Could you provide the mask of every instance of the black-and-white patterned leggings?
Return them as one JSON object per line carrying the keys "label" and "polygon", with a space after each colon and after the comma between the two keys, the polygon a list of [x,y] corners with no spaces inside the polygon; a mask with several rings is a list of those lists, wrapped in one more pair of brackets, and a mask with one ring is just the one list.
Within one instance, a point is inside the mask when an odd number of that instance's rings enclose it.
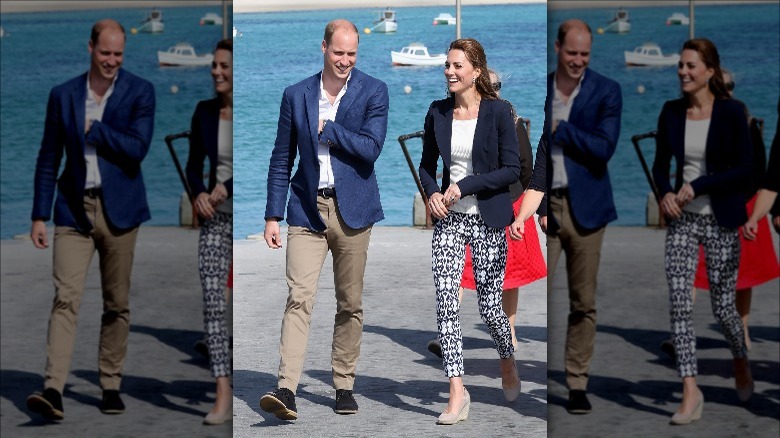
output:
{"label": "black-and-white patterned leggings", "polygon": [[713,214],[697,214],[684,211],[679,219],[671,221],[667,230],[665,246],[665,268],[670,294],[670,313],[672,336],[676,353],[678,373],[680,377],[697,376],[696,341],[693,319],[693,306],[692,291],[694,278],[698,262],[700,244],[704,246],[707,272],[710,288],[712,311],[730,347],[732,354],[736,359],[746,356],[742,321],[735,306],[737,272],[740,258],[740,243],[737,229],[726,228],[719,226]]}
{"label": "black-and-white patterned leggings", "polygon": [[437,322],[443,357],[443,364],[447,377],[455,377],[464,375],[461,328],[459,318],[459,300],[458,293],[465,262],[465,248],[468,243],[471,247],[479,310],[483,321],[487,324],[490,335],[501,358],[509,358],[514,352],[509,321],[502,308],[502,289],[506,264],[507,248],[505,229],[486,226],[479,214],[465,214],[451,211],[446,217],[435,224],[432,240],[432,269],[437,295]]}
{"label": "black-and-white patterned leggings", "polygon": [[200,277],[203,289],[204,315],[204,324],[209,352],[211,376],[216,377],[223,377],[230,376],[232,372],[232,356],[229,348],[229,334],[226,322],[226,314],[227,300],[225,291],[232,258],[233,222],[233,215],[228,213],[216,212],[215,216],[201,224],[198,252],[198,261]]}

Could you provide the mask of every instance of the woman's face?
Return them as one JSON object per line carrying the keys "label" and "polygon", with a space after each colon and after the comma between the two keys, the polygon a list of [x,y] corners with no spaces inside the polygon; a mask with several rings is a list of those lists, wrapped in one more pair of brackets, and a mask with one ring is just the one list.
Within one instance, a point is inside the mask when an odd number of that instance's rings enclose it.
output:
{"label": "woman's face", "polygon": [[232,53],[230,50],[220,49],[215,52],[211,70],[215,91],[219,94],[231,94],[233,90]]}
{"label": "woman's face", "polygon": [[714,73],[714,69],[707,67],[700,57],[696,50],[686,49],[681,53],[681,57],[678,63],[678,75],[680,82],[681,90],[687,94],[695,94],[704,89],[708,89],[708,82]]}
{"label": "woman's face", "polygon": [[475,69],[462,50],[453,49],[448,52],[444,73],[448,86],[448,90],[452,93],[459,94],[467,90],[473,86],[474,81],[480,74],[479,69]]}

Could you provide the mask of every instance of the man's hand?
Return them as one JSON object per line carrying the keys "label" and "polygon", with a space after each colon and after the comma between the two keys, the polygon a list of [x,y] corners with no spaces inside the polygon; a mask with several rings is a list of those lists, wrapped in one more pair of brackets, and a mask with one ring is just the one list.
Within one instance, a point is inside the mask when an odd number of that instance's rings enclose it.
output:
{"label": "man's hand", "polygon": [[31,228],[30,236],[35,247],[41,249],[48,248],[47,232],[45,222],[42,220],[33,220]]}
{"label": "man's hand", "polygon": [[544,233],[547,233],[547,216],[540,216],[538,221],[541,228]]}
{"label": "man's hand", "polygon": [[278,220],[274,219],[267,219],[266,222],[264,234],[264,238],[269,248],[274,249],[278,249],[282,248],[280,233],[280,228]]}

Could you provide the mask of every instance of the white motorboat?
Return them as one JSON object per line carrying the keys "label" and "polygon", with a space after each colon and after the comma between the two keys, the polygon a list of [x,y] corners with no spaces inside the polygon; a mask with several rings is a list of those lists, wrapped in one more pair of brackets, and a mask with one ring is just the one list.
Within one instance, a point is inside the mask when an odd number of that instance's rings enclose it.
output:
{"label": "white motorboat", "polygon": [[384,33],[392,33],[397,31],[397,25],[396,12],[392,10],[388,7],[385,11],[379,11],[379,19],[373,22],[373,26],[370,28],[371,32]]}
{"label": "white motorboat", "polygon": [[615,11],[612,19],[608,23],[604,30],[608,32],[619,33],[628,33],[631,29],[631,24],[629,18],[629,12],[622,7]]}
{"label": "white motorboat", "polygon": [[443,66],[447,58],[446,54],[440,54],[430,55],[426,46],[419,42],[415,43],[411,43],[407,46],[402,48],[401,52],[391,51],[392,65],[399,66]]}
{"label": "white motorboat", "polygon": [[448,13],[441,13],[433,19],[433,25],[457,25],[457,18]]}
{"label": "white motorboat", "polygon": [[240,32],[234,25],[233,28],[233,38],[240,37],[242,36],[242,32]]}
{"label": "white motorboat", "polygon": [[158,51],[158,61],[161,66],[201,66],[210,65],[213,59],[213,54],[197,55],[192,45],[183,41],[171,47],[166,51]]}
{"label": "white motorboat", "polygon": [[153,8],[149,13],[146,19],[142,21],[138,29],[139,32],[154,33],[159,33],[164,31],[164,24],[162,16],[162,11],[158,10],[157,8]]}
{"label": "white motorboat", "polygon": [[690,25],[690,19],[682,13],[676,12],[666,19],[666,25]]}
{"label": "white motorboat", "polygon": [[649,42],[635,48],[634,51],[624,51],[625,61],[628,66],[666,66],[677,65],[680,58],[679,54],[664,55],[658,45],[651,42]]}
{"label": "white motorboat", "polygon": [[212,12],[209,12],[203,16],[200,20],[199,25],[223,25],[223,18],[217,14]]}

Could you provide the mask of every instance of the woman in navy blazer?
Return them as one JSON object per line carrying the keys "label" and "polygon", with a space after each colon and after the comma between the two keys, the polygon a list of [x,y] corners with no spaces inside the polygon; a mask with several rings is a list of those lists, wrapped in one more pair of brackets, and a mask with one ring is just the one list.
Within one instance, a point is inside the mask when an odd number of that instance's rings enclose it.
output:
{"label": "woman in navy blazer", "polygon": [[[737,395],[742,402],[747,401],[752,394],[753,384],[748,361],[742,322],[735,306],[736,283],[740,252],[738,229],[747,219],[745,194],[748,188],[752,167],[752,152],[745,107],[741,102],[731,99],[724,83],[717,48],[707,39],[692,39],[683,44],[678,70],[683,97],[665,103],[658,121],[657,147],[653,171],[655,181],[659,189],[662,210],[669,219],[665,247],[665,267],[670,293],[670,312],[673,342],[677,358],[677,371],[683,382],[683,401],[671,420],[671,424],[686,424],[701,418],[704,398],[696,383],[697,367],[693,321],[692,286],[698,259],[699,245],[704,245],[713,312],[729,344],[734,360]],[[676,163],[675,188],[670,185],[670,164],[673,157]]]}
{"label": "woman in navy blazer", "polygon": [[[225,39],[217,44],[212,63],[211,73],[217,97],[199,102],[192,119],[190,139],[190,151],[186,168],[189,185],[192,189],[193,205],[202,221],[198,249],[198,263],[204,302],[204,322],[209,355],[211,374],[216,380],[216,397],[214,406],[202,422],[208,425],[219,424],[232,420],[232,390],[230,384],[230,377],[232,370],[232,357],[226,321],[227,296],[226,291],[227,281],[232,259],[233,219],[232,192],[232,134],[233,106],[232,39]],[[208,190],[203,182],[204,160],[210,160]]]}
{"label": "woman in navy blazer", "polygon": [[[485,54],[481,44],[473,39],[458,39],[450,44],[444,72],[451,98],[432,102],[425,119],[422,156],[419,171],[431,213],[437,220],[432,237],[432,266],[437,294],[437,321],[445,371],[450,381],[450,397],[448,406],[438,419],[438,424],[453,424],[467,418],[471,399],[462,382],[464,372],[458,298],[458,291],[464,267],[466,244],[471,246],[480,312],[498,351],[500,358],[505,396],[510,402],[520,394],[520,383],[515,364],[509,321],[501,306],[501,297],[507,250],[505,227],[514,220],[509,186],[520,179],[519,146],[510,104],[497,98],[490,80]],[[438,185],[436,177],[439,156],[444,163],[442,187]]]}

